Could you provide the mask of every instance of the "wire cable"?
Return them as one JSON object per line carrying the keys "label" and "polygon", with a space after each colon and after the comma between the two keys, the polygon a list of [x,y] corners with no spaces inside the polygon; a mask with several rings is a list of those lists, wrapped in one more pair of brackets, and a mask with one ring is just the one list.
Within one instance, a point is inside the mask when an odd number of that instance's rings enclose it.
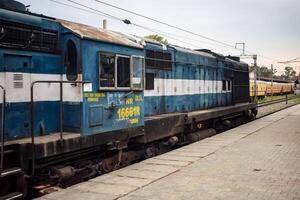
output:
{"label": "wire cable", "polygon": [[[165,22],[149,17],[136,12],[131,11],[109,3],[99,0],[94,0],[97,2],[123,11],[140,17],[150,20],[163,25],[179,30],[196,36],[218,43],[231,48],[234,49],[238,49],[242,50],[243,49],[237,48],[233,45],[217,40],[210,37],[205,36],[201,34],[195,33],[193,32],[182,28]],[[259,54],[256,55],[258,55],[261,57],[269,60],[278,61],[277,59],[272,58]],[[252,54],[256,54],[250,51],[245,51]]]}
{"label": "wire cable", "polygon": [[220,44],[230,47],[234,49],[237,49],[233,45],[225,43],[226,42],[219,41],[209,37],[184,29],[177,26],[172,25],[165,22],[160,21],[156,19],[143,15],[136,12],[131,11],[114,5],[108,3],[103,1],[97,0],[95,0],[96,2],[112,7],[137,16],[150,20],[163,25],[168,26],[172,28],[174,28],[181,31],[206,39]]}
{"label": "wire cable", "polygon": [[57,4],[58,4],[73,8],[75,8],[75,9],[83,11],[94,14],[104,17],[110,17],[108,16],[107,15],[103,13],[104,14],[99,14],[101,13],[90,11],[92,10],[85,9],[71,5],[72,4],[67,4],[59,1],[53,0],[48,0]]}
{"label": "wire cable", "polygon": [[[132,23],[131,22],[131,21],[127,19],[123,19],[107,13],[98,10],[72,0],[66,0],[74,4],[78,5],[87,9],[80,8],[72,5],[63,3],[55,0],[50,0],[50,1],[63,5],[71,7],[77,9],[95,14],[102,16],[108,17],[115,20],[121,21],[126,24],[135,26],[161,35],[166,36],[174,40],[199,48],[199,47],[194,44],[186,42],[182,40],[169,36],[167,35],[172,35],[172,34],[165,32],[152,29],[138,24]],[[156,22],[168,26],[172,27],[185,32],[191,34],[198,36],[211,41],[218,43],[219,46],[224,47],[229,47],[236,50],[243,50],[234,46],[214,39],[195,33],[192,32],[170,24],[148,17],[132,11],[118,7],[108,3],[99,0],[95,0],[95,1],[115,8],[136,15]],[[270,58],[262,55],[258,55],[261,57],[270,60],[274,60],[279,61],[276,59]],[[252,54],[256,54],[249,51],[245,51]],[[198,40],[193,40],[199,42],[201,42]],[[212,43],[211,43],[211,45],[217,45]],[[180,36],[180,38],[185,38],[181,36]]]}

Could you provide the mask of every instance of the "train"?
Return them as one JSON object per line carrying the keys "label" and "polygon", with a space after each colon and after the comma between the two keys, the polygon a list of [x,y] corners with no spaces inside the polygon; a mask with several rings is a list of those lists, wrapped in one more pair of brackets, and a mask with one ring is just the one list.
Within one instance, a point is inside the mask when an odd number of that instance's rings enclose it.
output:
{"label": "train", "polygon": [[0,4],[0,52],[1,126],[0,195],[1,199],[33,198],[46,193],[51,186],[58,185],[64,187],[119,168],[177,147],[223,131],[254,119],[257,113],[257,105],[251,100],[249,88],[249,67],[237,57],[222,55],[206,49],[191,49],[170,44],[164,44],[140,37],[29,12],[22,3],[11,0],[3,0]]}
{"label": "train", "polygon": [[[288,94],[293,93],[294,89],[294,83],[286,81],[279,81],[281,82],[274,80],[276,81],[271,82],[271,80],[257,80],[256,83],[256,93],[258,98],[263,98],[267,96],[276,95]],[[254,88],[254,80],[252,79],[250,79],[250,95],[253,99],[255,93]]]}

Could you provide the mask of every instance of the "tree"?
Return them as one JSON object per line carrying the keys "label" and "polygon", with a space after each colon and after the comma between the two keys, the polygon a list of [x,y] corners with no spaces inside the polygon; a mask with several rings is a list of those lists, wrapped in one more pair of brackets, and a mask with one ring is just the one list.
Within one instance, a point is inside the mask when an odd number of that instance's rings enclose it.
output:
{"label": "tree", "polygon": [[[262,77],[271,78],[273,73],[272,74],[272,69],[268,69],[267,67],[263,66],[259,67],[257,67],[257,77]],[[254,71],[254,67],[252,65],[250,68],[250,72]]]}
{"label": "tree", "polygon": [[272,69],[268,69],[267,67],[263,66],[261,66],[258,71],[258,72],[261,78],[262,77],[271,78],[273,73],[272,74]]}
{"label": "tree", "polygon": [[285,66],[285,71],[283,75],[282,75],[286,80],[290,80],[294,78],[296,74],[296,70],[295,72],[294,69],[292,67],[288,66],[286,68]]}
{"label": "tree", "polygon": [[152,34],[144,37],[150,39],[151,39],[159,42],[166,45],[168,44],[167,38],[166,40],[164,37],[160,36],[157,34]]}

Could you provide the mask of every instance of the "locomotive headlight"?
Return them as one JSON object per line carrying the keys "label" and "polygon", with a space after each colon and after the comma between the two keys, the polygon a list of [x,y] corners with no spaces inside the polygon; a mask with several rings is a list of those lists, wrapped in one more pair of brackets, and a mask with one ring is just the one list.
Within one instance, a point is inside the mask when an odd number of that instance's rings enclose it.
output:
{"label": "locomotive headlight", "polygon": [[196,124],[198,125],[196,125],[198,129],[200,129],[204,127],[204,123],[200,122],[198,123]]}

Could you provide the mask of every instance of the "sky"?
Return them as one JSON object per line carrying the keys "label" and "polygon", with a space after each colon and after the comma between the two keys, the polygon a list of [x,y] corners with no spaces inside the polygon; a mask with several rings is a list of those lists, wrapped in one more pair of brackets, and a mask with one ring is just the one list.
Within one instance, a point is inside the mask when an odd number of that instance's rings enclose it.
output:
{"label": "sky", "polygon": [[[282,74],[286,64],[280,64],[277,62],[289,60],[300,57],[300,0],[181,0],[101,0],[106,2],[147,16],[222,42],[234,46],[238,42],[244,42],[247,51],[258,54],[258,66],[264,65],[269,68],[273,64],[278,74]],[[93,0],[73,0],[95,9],[118,17],[122,19],[128,19],[133,23],[155,30],[154,32],[136,27],[132,25],[127,25],[119,21],[106,17],[64,6],[48,0],[18,0],[26,5],[30,5],[29,11],[98,27],[102,27],[102,23],[103,19],[107,19],[108,29],[125,33],[143,36],[160,32],[170,43],[186,47],[196,49],[210,49],[224,55],[239,55],[242,53],[241,49],[229,48],[194,35],[189,34],[133,15],[102,4]],[[296,63],[289,66],[294,66],[295,71],[300,72],[300,63]],[[67,0],[66,0],[56,0],[64,3],[75,5]],[[249,64],[253,63],[253,59],[245,59]]]}

